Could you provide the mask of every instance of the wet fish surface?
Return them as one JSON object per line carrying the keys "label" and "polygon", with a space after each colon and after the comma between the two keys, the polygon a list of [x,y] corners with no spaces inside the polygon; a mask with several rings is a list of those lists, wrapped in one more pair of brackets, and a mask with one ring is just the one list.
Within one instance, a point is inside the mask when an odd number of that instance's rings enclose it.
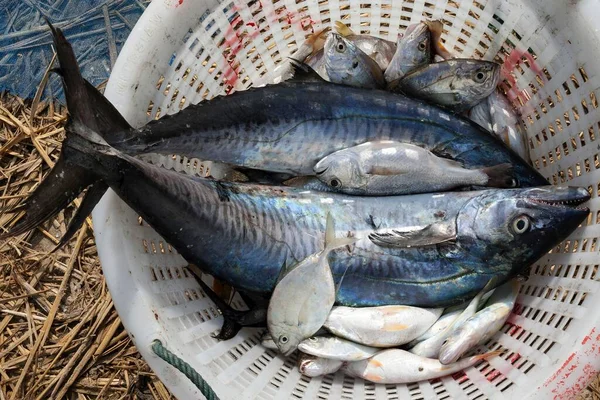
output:
{"label": "wet fish surface", "polygon": [[376,62],[382,71],[385,71],[388,67],[396,51],[396,44],[395,42],[370,35],[361,35],[354,32],[341,21],[337,21],[334,23],[337,33],[353,43],[362,51]]}
{"label": "wet fish surface", "polygon": [[466,186],[515,187],[517,182],[513,176],[513,168],[509,163],[476,170],[465,169],[457,162],[437,156],[427,150],[415,145],[390,141],[369,142],[333,153],[317,163],[314,168],[317,177],[335,191],[348,194],[361,195],[396,195],[445,191]]}
{"label": "wet fish surface", "polygon": [[384,384],[397,384],[417,382],[438,378],[460,371],[473,365],[480,361],[495,356],[501,352],[492,352],[471,357],[449,365],[443,365],[437,360],[419,356],[400,349],[389,349],[379,353],[370,359],[366,360],[349,363],[344,366],[344,371],[348,373],[352,376],[359,377],[372,382]]}
{"label": "wet fish surface", "polygon": [[496,90],[485,99],[470,110],[470,118],[477,123],[498,137],[521,157],[526,161],[530,163],[529,147],[527,143],[527,136],[524,128],[519,118],[514,109],[505,96]]}
{"label": "wet fish surface", "polygon": [[329,81],[333,83],[361,88],[383,88],[385,84],[383,73],[377,63],[361,50],[351,41],[336,33],[331,33],[325,42],[324,53],[324,60],[326,73]]}
{"label": "wet fish surface", "polygon": [[326,329],[338,336],[355,342],[374,347],[393,347],[407,343],[424,333],[441,316],[443,308],[432,309],[404,306],[391,306],[376,307],[334,307],[324,325]]}
{"label": "wet fish surface", "polygon": [[343,361],[357,361],[369,358],[379,351],[380,349],[368,346],[362,345],[358,343],[335,336],[315,336],[302,341],[298,347],[299,350],[305,353],[324,358]]}
{"label": "wet fish surface", "polygon": [[323,326],[335,302],[335,286],[327,258],[330,251],[336,248],[354,243],[355,238],[335,238],[334,222],[328,213],[327,220],[324,250],[309,256],[303,260],[286,273],[274,288],[269,304],[267,315],[267,325],[270,333],[282,354],[288,355],[296,349],[299,343],[313,335]]}
{"label": "wet fish surface", "polygon": [[452,59],[430,64],[420,68],[398,80],[387,85],[395,92],[401,92],[412,97],[422,99],[458,112],[463,112],[468,110],[491,94],[495,89],[500,77],[500,64],[490,61],[466,59]]}
{"label": "wet fish surface", "polygon": [[457,325],[449,335],[440,350],[439,359],[442,364],[450,364],[458,360],[466,353],[478,345],[486,342],[500,330],[504,325],[514,307],[516,299],[519,293],[520,283],[517,279],[513,279],[497,288],[494,293],[490,298],[486,307],[472,316],[462,323]]}
{"label": "wet fish surface", "polygon": [[404,35],[398,39],[396,52],[393,57],[384,73],[385,82],[391,82],[401,78],[405,75],[431,62],[432,54],[431,34],[428,25],[422,22],[408,27]]}
{"label": "wet fish surface", "polygon": [[343,366],[343,361],[335,360],[313,356],[308,354],[300,353],[298,360],[298,368],[301,374],[310,377],[315,377],[329,374],[337,372]]}

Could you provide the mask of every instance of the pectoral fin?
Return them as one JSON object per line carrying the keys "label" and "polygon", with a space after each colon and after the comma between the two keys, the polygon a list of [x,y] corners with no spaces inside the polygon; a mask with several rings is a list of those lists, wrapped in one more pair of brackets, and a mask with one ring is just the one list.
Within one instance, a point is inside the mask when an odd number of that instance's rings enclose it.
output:
{"label": "pectoral fin", "polygon": [[393,230],[386,232],[371,233],[368,237],[375,245],[382,247],[404,248],[432,246],[445,243],[450,243],[456,241],[456,226],[455,222],[446,220],[441,222],[432,224],[420,229],[408,231],[401,231]]}

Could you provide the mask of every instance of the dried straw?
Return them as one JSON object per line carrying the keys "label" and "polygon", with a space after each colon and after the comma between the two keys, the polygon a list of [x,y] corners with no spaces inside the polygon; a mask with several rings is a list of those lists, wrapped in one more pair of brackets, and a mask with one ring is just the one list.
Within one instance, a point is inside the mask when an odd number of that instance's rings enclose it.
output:
{"label": "dried straw", "polygon": [[[82,230],[68,245],[54,253],[49,253],[66,229],[66,225],[74,210],[74,204],[51,221],[31,232],[0,243],[0,313],[0,400],[43,399],[171,399],[172,397],[142,359],[125,331],[115,310],[100,267],[90,225]],[[66,110],[57,104],[41,101],[38,95],[33,103],[8,94],[0,94],[0,209],[12,208],[33,191],[57,160],[64,133],[63,125],[66,119]],[[9,214],[0,214],[0,227],[2,231],[22,218],[22,213]]]}

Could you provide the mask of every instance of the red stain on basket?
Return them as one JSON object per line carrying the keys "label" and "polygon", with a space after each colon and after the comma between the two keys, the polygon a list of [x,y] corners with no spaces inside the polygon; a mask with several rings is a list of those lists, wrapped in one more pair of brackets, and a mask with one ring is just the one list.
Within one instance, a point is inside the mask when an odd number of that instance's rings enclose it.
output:
{"label": "red stain on basket", "polygon": [[511,321],[513,314],[511,314],[511,316],[505,323],[505,325],[509,326],[510,328],[507,333],[511,336],[515,336],[519,331],[523,330],[522,326],[519,325]]}
{"label": "red stain on basket", "polygon": [[586,335],[583,339],[581,343],[583,345],[585,345],[588,341],[592,339],[592,336],[595,332],[595,328],[593,328],[589,335]]}
{"label": "red stain on basket", "polygon": [[491,382],[497,378],[497,377],[502,375],[499,371],[495,370],[486,376],[486,379],[490,382]]}
{"label": "red stain on basket", "polygon": [[[252,20],[244,25],[251,28],[250,34],[247,29],[242,31],[238,26],[242,26],[243,21],[239,15],[230,22],[224,34],[224,40],[222,47],[228,52],[224,57],[225,61],[221,67],[223,71],[222,78],[226,86],[225,90],[226,94],[230,94],[234,88],[239,79],[239,64],[236,60],[237,54],[244,48],[244,44],[250,42],[260,34],[259,30],[256,23]],[[236,6],[234,5],[233,11],[236,11]]]}
{"label": "red stain on basket", "polygon": [[461,371],[451,375],[453,379],[457,381],[460,385],[461,384],[469,379],[468,378],[464,371]]}
{"label": "red stain on basket", "polygon": [[526,89],[519,90],[517,82],[514,73],[517,66],[518,65],[525,60],[529,63],[530,69],[544,81],[545,81],[545,75],[533,57],[529,52],[516,49],[513,49],[510,54],[506,56],[501,68],[501,78],[507,81],[508,85],[503,82],[499,85],[506,93],[506,95],[511,102],[520,99],[522,103],[527,103],[531,97]]}
{"label": "red stain on basket", "polygon": [[518,353],[514,353],[509,359],[510,363],[514,365],[521,357],[522,356]]}

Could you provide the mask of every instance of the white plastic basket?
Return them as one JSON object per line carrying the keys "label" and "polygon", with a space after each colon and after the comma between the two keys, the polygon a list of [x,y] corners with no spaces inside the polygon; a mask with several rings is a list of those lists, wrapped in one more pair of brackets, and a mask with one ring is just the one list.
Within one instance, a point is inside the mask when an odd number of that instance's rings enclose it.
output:
{"label": "white plastic basket", "polygon": [[[600,370],[600,286],[597,279],[600,241],[600,114],[598,107],[600,80],[600,35],[596,27],[600,17],[600,7],[596,0],[553,1],[531,0],[425,1],[251,0],[220,1],[214,0],[154,0],[136,25],[118,59],[105,93],[132,125],[140,126],[152,118],[231,90],[242,90],[272,70],[301,44],[307,34],[341,19],[357,31],[392,39],[409,24],[427,18],[444,20],[446,48],[462,55],[501,60],[508,52],[517,63],[509,80],[526,125],[534,164],[551,182],[588,187],[593,194],[590,217],[572,236],[533,266],[531,277],[521,289],[517,309],[499,335],[487,347],[501,346],[509,351],[476,368],[435,381],[406,385],[375,385],[338,374],[312,379],[300,376],[293,362],[260,347],[257,330],[245,329],[231,341],[219,342],[209,336],[220,327],[221,318],[186,269],[186,263],[149,226],[139,224],[137,216],[110,191],[94,212],[95,233],[102,266],[117,309],[140,352],[160,378],[179,399],[202,398],[197,389],[182,374],[155,356],[149,348],[154,339],[160,339],[167,347],[194,367],[209,383],[221,399],[279,399],[298,398],[347,399],[548,398],[573,398]],[[193,173],[204,167],[195,160],[163,159],[163,164]],[[517,52],[526,52],[532,57],[519,57]]]}

